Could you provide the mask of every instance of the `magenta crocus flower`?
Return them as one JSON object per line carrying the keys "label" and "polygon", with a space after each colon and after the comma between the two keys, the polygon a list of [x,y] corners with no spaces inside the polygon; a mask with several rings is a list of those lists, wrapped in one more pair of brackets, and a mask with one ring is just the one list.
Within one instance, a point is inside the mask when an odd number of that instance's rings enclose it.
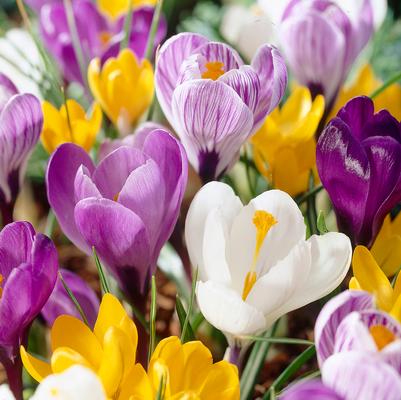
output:
{"label": "magenta crocus flower", "polygon": [[81,148],[73,144],[62,144],[53,154],[50,160],[46,176],[49,201],[65,234],[78,247],[88,254],[92,254],[92,245],[96,248],[98,255],[117,280],[120,286],[133,301],[146,295],[150,276],[154,273],[160,250],[171,234],[176,223],[187,180],[187,160],[184,149],[178,141],[166,131],[154,130],[136,147],[122,146],[105,157],[96,167],[86,152]]}
{"label": "magenta crocus flower", "polygon": [[179,136],[187,152],[189,160],[204,182],[215,179],[223,175],[236,160],[242,145],[262,123],[265,118],[279,103],[284,93],[287,82],[287,72],[283,58],[274,47],[265,45],[260,48],[254,58],[251,65],[245,65],[235,50],[225,44],[213,42],[198,34],[182,33],[171,38],[162,46],[158,55],[155,78],[157,96],[166,117]]}
{"label": "magenta crocus flower", "polygon": [[354,352],[339,353],[332,356],[326,361],[321,370],[322,376],[322,381],[302,381],[286,390],[279,398],[281,400],[399,400],[401,391],[401,378],[396,370],[385,363],[377,360],[364,353]]}
{"label": "magenta crocus flower", "polygon": [[297,80],[303,85],[308,86],[314,95],[323,94],[326,99],[326,104],[330,108],[354,61],[368,41],[374,31],[372,10],[370,0],[363,0],[359,15],[355,20],[346,14],[340,7],[330,0],[292,0],[286,8],[279,26],[279,39],[288,63]]}
{"label": "magenta crocus flower", "polygon": [[[76,298],[81,307],[90,326],[93,328],[95,324],[99,309],[99,300],[93,289],[81,278],[77,274],[65,269],[61,269],[60,272],[65,282]],[[59,277],[53,291],[47,302],[43,308],[41,313],[49,327],[51,327],[58,316],[63,315],[71,315],[77,318],[82,319],[82,318],[63,285]]]}
{"label": "magenta crocus flower", "polygon": [[39,100],[34,96],[30,94],[19,94],[16,88],[10,80],[2,74],[0,74],[0,181],[0,207],[3,225],[12,222],[12,215],[15,202],[25,173],[26,165],[28,158],[40,137],[43,121],[43,116]]}
{"label": "magenta crocus flower", "polygon": [[58,258],[56,249],[51,240],[42,234],[36,234],[32,226],[27,222],[16,222],[6,226],[0,233],[0,318],[0,361],[3,365],[7,373],[10,386],[17,400],[22,399],[22,365],[19,353],[20,345],[26,345],[28,331],[32,322],[40,312],[52,292],[56,282],[58,267]]}
{"label": "magenta crocus flower", "polygon": [[339,229],[350,237],[355,245],[359,244],[370,247],[373,243],[387,214],[401,201],[401,124],[385,110],[375,114],[373,101],[366,97],[356,97],[350,101],[338,112],[337,117],[330,121],[320,137],[317,146],[317,167],[323,185],[331,198],[337,218]]}
{"label": "magenta crocus flower", "polygon": [[[89,63],[93,58],[98,57],[104,62],[109,58],[117,56],[124,33],[123,29],[125,16],[122,16],[115,21],[110,20],[98,10],[95,4],[90,0],[78,0],[73,2],[73,12],[85,63]],[[54,2],[44,5],[40,10],[40,29],[46,47],[60,65],[65,78],[69,81],[83,82],[77,56],[75,52],[63,2]],[[132,25],[130,37],[129,46],[141,60],[144,56],[154,11],[153,7],[138,7],[133,13]],[[167,24],[162,16],[155,39],[155,49],[166,35]]]}

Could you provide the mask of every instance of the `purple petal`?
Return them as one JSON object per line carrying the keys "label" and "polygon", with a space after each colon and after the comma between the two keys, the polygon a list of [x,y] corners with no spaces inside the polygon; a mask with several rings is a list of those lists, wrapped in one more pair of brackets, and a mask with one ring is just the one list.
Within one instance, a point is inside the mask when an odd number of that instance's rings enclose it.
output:
{"label": "purple petal", "polygon": [[344,400],[344,398],[340,396],[333,390],[325,385],[321,382],[316,380],[311,380],[309,381],[302,381],[292,386],[288,389],[280,396],[280,400]]}
{"label": "purple petal", "polygon": [[372,357],[363,353],[349,352],[347,353],[337,353],[326,360],[322,368],[322,377],[324,384],[332,388],[346,400],[398,400],[401,392],[401,378],[395,370],[384,362],[379,362],[376,357]]}
{"label": "purple petal", "polygon": [[92,174],[95,168],[92,161],[87,153],[80,147],[71,143],[66,143],[57,148],[51,157],[48,165],[46,179],[48,200],[64,233],[75,245],[88,254],[92,254],[92,250],[78,231],[74,221],[74,209],[76,204],[75,197],[75,180],[78,169],[83,166],[87,169],[88,174]]}
{"label": "purple petal", "polygon": [[[90,286],[81,278],[76,274],[70,271],[64,269],[60,271],[65,281],[75,296],[83,310],[86,317],[91,327],[95,324],[99,308],[99,301],[96,294]],[[60,279],[58,279],[55,287],[51,295],[42,310],[42,315],[50,327],[52,326],[56,318],[61,315],[71,315],[77,318],[82,319],[82,318],[74,304],[67,293]]]}
{"label": "purple petal", "polygon": [[288,77],[287,70],[284,59],[276,48],[268,45],[263,45],[258,50],[252,62],[252,67],[258,75],[261,85],[261,91],[259,97],[258,105],[254,113],[254,124],[253,131],[255,131],[263,122],[266,116],[278,106],[286,90]]}
{"label": "purple petal", "polygon": [[165,42],[158,53],[155,77],[156,92],[158,100],[164,113],[170,122],[172,119],[172,103],[173,93],[176,87],[181,70],[181,66],[184,60],[194,53],[194,51],[202,45],[208,43],[208,39],[198,34],[186,33],[182,33],[174,36]]}
{"label": "purple petal", "polygon": [[350,291],[348,290],[338,295],[329,301],[322,309],[316,321],[315,328],[315,340],[319,365],[321,366],[326,359],[334,352],[335,338],[336,332],[340,323],[346,316],[352,312],[374,308],[374,302],[372,296],[366,292],[360,291]]}
{"label": "purple petal", "polygon": [[[194,80],[182,84],[175,90],[173,100],[173,114],[174,126],[187,152],[189,160],[204,180],[212,180],[219,176],[229,167],[242,145],[250,135],[253,124],[253,114],[233,89],[220,81],[204,80]],[[214,166],[205,162],[210,155],[215,155]]]}
{"label": "purple petal", "polygon": [[99,191],[96,186],[93,182],[91,178],[89,170],[85,166],[81,165],[78,169],[75,179],[74,184],[74,198],[76,203],[85,198],[90,197],[100,198],[102,197]]}
{"label": "purple petal", "polygon": [[339,118],[335,118],[329,124],[323,132],[318,141],[317,148],[317,166],[320,178],[331,199],[336,212],[337,219],[340,230],[348,235],[352,239],[354,244],[358,242],[358,236],[361,229],[365,214],[365,208],[368,196],[370,180],[370,166],[368,158],[364,150],[358,142],[352,135],[348,126],[342,122]]}
{"label": "purple petal", "polygon": [[2,73],[0,73],[0,114],[6,104],[12,96],[18,94],[18,90],[14,84],[7,76]]}
{"label": "purple petal", "polygon": [[42,129],[43,121],[43,116],[39,100],[35,96],[28,94],[14,95],[1,111],[0,120],[0,201],[4,198],[7,203],[13,201],[18,193],[21,182],[23,178],[28,157],[38,141]]}
{"label": "purple petal", "polygon": [[148,158],[136,148],[124,146],[119,148],[108,155],[98,166],[92,176],[93,181],[103,197],[113,200],[118,196],[131,172],[145,163]]}
{"label": "purple petal", "polygon": [[227,72],[233,69],[237,69],[243,65],[243,61],[236,51],[231,47],[223,43],[215,42],[209,42],[202,45],[197,49],[195,53],[203,56],[207,63],[220,62],[223,64],[223,68],[225,72]]}
{"label": "purple petal", "polygon": [[127,294],[132,296],[139,292],[143,293],[147,283],[151,259],[151,255],[148,234],[143,222],[137,215],[127,208],[113,201],[105,199],[88,198],[79,202],[75,209],[75,221],[80,232],[90,246],[94,246],[101,260],[106,264]]}

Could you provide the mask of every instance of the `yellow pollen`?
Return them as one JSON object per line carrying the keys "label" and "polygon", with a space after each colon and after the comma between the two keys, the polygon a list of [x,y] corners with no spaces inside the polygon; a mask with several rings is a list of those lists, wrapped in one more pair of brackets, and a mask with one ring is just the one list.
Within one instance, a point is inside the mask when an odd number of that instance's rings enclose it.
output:
{"label": "yellow pollen", "polygon": [[57,397],[59,393],[58,389],[56,388],[51,388],[50,391],[50,395],[53,397]]}
{"label": "yellow pollen", "polygon": [[382,325],[374,325],[369,328],[372,337],[373,337],[374,340],[379,351],[381,350],[389,344],[393,342],[396,338],[395,336],[389,329]]}
{"label": "yellow pollen", "polygon": [[119,197],[120,193],[116,193],[113,198],[113,201],[117,202]]}
{"label": "yellow pollen", "polygon": [[242,300],[247,300],[246,299],[257,280],[257,275],[255,271],[256,266],[260,251],[264,241],[267,235],[270,230],[277,222],[273,215],[265,211],[261,210],[258,210],[254,213],[253,222],[256,228],[256,240],[255,249],[254,253],[253,260],[250,270],[247,274],[245,279],[242,296]]}
{"label": "yellow pollen", "polygon": [[201,75],[203,79],[209,79],[216,80],[225,73],[224,68],[224,64],[221,62],[216,61],[218,62],[209,62],[205,64],[205,66],[206,70]]}
{"label": "yellow pollen", "polygon": [[106,31],[104,31],[99,34],[99,38],[102,44],[103,45],[107,45],[110,41],[112,37],[112,34]]}

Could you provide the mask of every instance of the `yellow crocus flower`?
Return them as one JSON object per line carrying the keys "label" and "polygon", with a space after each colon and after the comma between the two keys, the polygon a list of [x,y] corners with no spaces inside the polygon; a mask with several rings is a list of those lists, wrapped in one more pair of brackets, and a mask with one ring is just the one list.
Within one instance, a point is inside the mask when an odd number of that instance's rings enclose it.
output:
{"label": "yellow crocus flower", "polygon": [[301,193],[307,189],[311,169],[315,172],[316,179],[316,142],[314,136],[324,111],[324,97],[319,95],[313,102],[309,90],[304,87],[297,87],[292,93],[282,108],[276,108],[266,119],[264,124],[251,140],[254,150],[254,157],[256,165],[261,174],[276,187],[294,196]]}
{"label": "yellow crocus flower", "polygon": [[[104,13],[108,15],[112,18],[116,18],[125,13],[129,9],[130,0],[98,0],[97,2],[100,10]],[[131,0],[133,8],[140,7],[140,6],[149,5],[154,6],[157,2],[157,0]]]}
{"label": "yellow crocus flower", "polygon": [[[363,95],[369,96],[383,84],[374,74],[372,67],[368,64],[365,64],[360,70],[356,78],[352,84],[344,87],[340,91],[337,100],[330,115],[329,119],[334,118],[341,107],[342,107],[352,98]],[[375,108],[376,112],[386,109],[398,120],[401,120],[401,86],[396,83],[391,85],[374,99]]]}
{"label": "yellow crocus flower", "polygon": [[[127,392],[122,392],[122,397],[128,399],[130,394],[133,399],[143,400],[154,399],[162,385],[165,400],[239,400],[240,394],[238,371],[235,366],[225,361],[214,363],[210,351],[199,340],[182,344],[178,337],[168,337],[160,342],[153,353],[149,366],[147,375],[132,375],[133,389],[127,388]],[[140,385],[135,385],[135,382],[140,382]]]}
{"label": "yellow crocus flower", "polygon": [[90,64],[88,70],[88,79],[90,88],[94,97],[100,104],[103,110],[123,135],[131,132],[132,128],[150,105],[153,99],[154,93],[154,76],[152,67],[149,61],[145,59],[140,63],[135,55],[130,49],[124,49],[119,54],[117,58],[110,58],[101,67],[101,62],[99,58],[93,59]]}
{"label": "yellow crocus flower", "polygon": [[109,398],[120,399],[117,394],[127,385],[134,384],[130,379],[133,373],[140,374],[141,369],[140,365],[135,363],[138,336],[135,324],[129,317],[121,304],[112,294],[106,294],[102,299],[97,320],[93,331],[80,320],[72,316],[64,315],[57,318],[51,330],[51,344],[52,354],[49,364],[28,354],[23,346],[21,346],[21,356],[24,366],[32,377],[40,382],[47,376],[53,373],[60,373],[72,366],[78,364],[93,370],[99,377]]}
{"label": "yellow crocus flower", "polygon": [[371,249],[372,254],[385,274],[390,277],[395,275],[401,267],[401,212],[393,221],[389,215],[387,216],[377,237]]}
{"label": "yellow crocus flower", "polygon": [[45,100],[42,104],[42,109],[44,117],[44,122],[41,135],[41,140],[47,152],[51,153],[60,145],[67,142],[72,142],[82,147],[88,152],[94,144],[97,135],[100,130],[102,123],[102,112],[99,104],[93,102],[91,115],[86,116],[85,111],[75,100],[69,99],[59,110],[50,103]]}
{"label": "yellow crocus flower", "polygon": [[390,282],[378,264],[369,250],[363,246],[357,246],[354,251],[352,262],[353,274],[349,284],[349,288],[355,290],[363,290],[372,294],[375,298],[378,308],[389,313],[395,318],[401,321],[401,275],[399,275],[393,288]]}

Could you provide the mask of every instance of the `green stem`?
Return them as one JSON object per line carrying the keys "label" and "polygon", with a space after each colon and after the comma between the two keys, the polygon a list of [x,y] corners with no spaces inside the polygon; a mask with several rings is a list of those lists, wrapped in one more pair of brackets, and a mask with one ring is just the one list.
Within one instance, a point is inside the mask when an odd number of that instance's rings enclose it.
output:
{"label": "green stem", "polygon": [[[307,217],[309,225],[311,235],[316,234],[318,234],[317,220],[316,201],[316,193],[311,195],[310,195],[307,200]],[[309,183],[309,191],[312,191],[314,188],[314,176],[312,171],[310,176]]]}
{"label": "green stem", "polygon": [[158,1],[155,8],[151,26],[146,48],[145,57],[146,59],[151,60],[153,52],[154,46],[154,42],[158,28],[161,15],[161,12],[163,4],[163,0],[158,0]]}
{"label": "green stem", "polygon": [[156,333],[156,312],[157,308],[156,299],[157,293],[156,286],[155,277],[153,274],[151,281],[151,297],[150,318],[149,322],[150,340],[148,352],[148,365],[149,363],[155,347]]}
{"label": "green stem", "polygon": [[321,185],[317,185],[319,186],[316,186],[301,196],[297,199],[296,200],[296,204],[297,202],[298,206],[302,204],[307,201],[310,197],[315,195],[320,192],[323,188],[323,186]]}
{"label": "green stem", "polygon": [[52,238],[56,224],[56,217],[53,210],[51,209],[50,208],[48,215],[46,223],[45,231],[45,235],[49,237],[50,238]]}
{"label": "green stem", "polygon": [[124,37],[120,45],[120,51],[128,47],[130,47],[129,46],[131,31],[133,23],[133,3],[131,0],[129,3],[129,8],[124,23]]}
{"label": "green stem", "polygon": [[250,340],[257,342],[267,342],[277,344],[284,344],[303,345],[310,346],[314,344],[314,342],[307,340],[298,339],[290,338],[271,338],[252,336],[241,336],[241,339]]}
{"label": "green stem", "polygon": [[401,80],[401,71],[400,71],[392,77],[385,82],[382,86],[377,89],[370,95],[371,99],[373,99],[383,92],[384,91],[390,86],[395,83]]}
{"label": "green stem", "polygon": [[245,143],[244,150],[244,157],[245,163],[246,175],[250,192],[252,198],[256,196],[256,190],[253,184],[253,183],[250,171],[250,165],[247,148]]}
{"label": "green stem", "polygon": [[184,342],[190,319],[194,302],[196,289],[196,285],[198,276],[198,268],[197,268],[193,277],[192,281],[192,285],[190,301],[188,307],[187,313],[182,330],[181,337],[181,342]]}

